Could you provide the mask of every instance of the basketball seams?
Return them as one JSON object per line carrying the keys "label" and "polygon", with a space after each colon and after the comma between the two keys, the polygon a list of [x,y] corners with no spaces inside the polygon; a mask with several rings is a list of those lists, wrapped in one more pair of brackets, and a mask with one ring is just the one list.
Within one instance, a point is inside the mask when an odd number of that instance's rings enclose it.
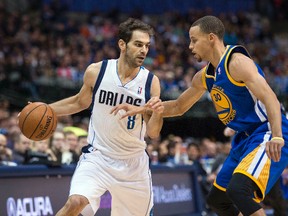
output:
{"label": "basketball seams", "polygon": [[26,114],[25,113],[25,117],[22,123],[21,127],[21,131],[25,130],[24,129],[25,122],[32,112],[38,108],[39,107],[44,105],[46,104],[41,104],[37,106],[32,109]]}
{"label": "basketball seams", "polygon": [[55,119],[54,120],[55,116],[54,112],[51,107],[48,106],[47,109],[49,109],[50,112],[51,110],[51,114],[53,117],[52,125],[49,131],[49,133],[47,133],[47,135],[41,139],[46,139],[49,135],[50,137],[51,131],[52,131],[54,127]]}
{"label": "basketball seams", "polygon": [[48,104],[40,102],[33,102],[35,103],[30,103],[22,109],[22,110],[18,116],[18,124],[21,131],[27,138],[36,141],[47,139],[53,134],[57,126],[58,121],[57,118],[56,114],[54,111]]}
{"label": "basketball seams", "polygon": [[31,135],[29,137],[30,140],[31,138],[37,130],[43,119],[48,109],[46,104],[42,104],[39,106],[44,105],[46,109],[45,110],[45,111],[42,116],[39,122],[38,123],[38,124]]}

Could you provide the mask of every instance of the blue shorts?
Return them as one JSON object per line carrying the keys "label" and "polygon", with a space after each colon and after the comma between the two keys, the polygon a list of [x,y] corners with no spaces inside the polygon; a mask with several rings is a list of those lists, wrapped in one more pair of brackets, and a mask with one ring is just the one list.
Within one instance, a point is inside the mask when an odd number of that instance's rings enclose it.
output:
{"label": "blue shorts", "polygon": [[229,155],[224,163],[222,168],[218,174],[213,186],[225,192],[233,173],[241,173],[247,176],[255,182],[259,188],[259,191],[254,191],[254,198],[256,202],[261,202],[281,175],[283,171],[288,164],[288,121],[286,118],[282,118],[282,132],[285,143],[281,153],[281,158],[279,162],[274,162],[267,157],[265,150],[266,142],[271,139],[271,132],[268,127],[268,123],[266,123],[257,128],[252,134],[248,135],[242,132],[235,135],[232,141],[232,148]]}

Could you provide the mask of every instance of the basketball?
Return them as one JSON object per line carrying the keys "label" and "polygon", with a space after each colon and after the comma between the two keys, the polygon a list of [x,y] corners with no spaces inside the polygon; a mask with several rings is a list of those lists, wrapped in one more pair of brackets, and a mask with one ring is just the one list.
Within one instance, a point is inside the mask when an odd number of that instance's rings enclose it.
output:
{"label": "basketball", "polygon": [[53,133],[54,132],[57,125],[57,117],[54,111],[48,104],[40,102],[33,102],[35,103],[30,103],[26,106],[23,108],[18,117],[18,124],[21,131],[26,137],[32,140],[37,141],[48,139]]}

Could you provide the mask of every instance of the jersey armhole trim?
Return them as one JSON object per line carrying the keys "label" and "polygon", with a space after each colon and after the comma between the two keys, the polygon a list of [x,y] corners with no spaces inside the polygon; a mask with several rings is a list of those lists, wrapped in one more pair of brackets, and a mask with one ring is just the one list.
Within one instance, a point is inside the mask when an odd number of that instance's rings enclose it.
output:
{"label": "jersey armhole trim", "polygon": [[105,71],[108,63],[108,60],[103,60],[102,63],[99,74],[94,87],[93,92],[92,104],[94,104],[95,96],[98,89],[104,76]]}
{"label": "jersey armhole trim", "polygon": [[[235,85],[241,87],[245,87],[246,85],[245,83],[239,82],[233,79],[229,72],[228,67],[228,61],[230,57],[231,53],[237,46],[235,46],[231,48],[228,52],[225,58],[225,64],[224,62],[225,72],[230,82]],[[245,53],[241,52],[239,52],[243,54]]]}
{"label": "jersey armhole trim", "polygon": [[202,83],[205,89],[207,90],[208,88],[207,87],[206,78],[206,74],[207,66],[206,66],[201,70],[202,72]]}
{"label": "jersey armhole trim", "polygon": [[152,80],[154,76],[151,72],[149,72],[145,86],[145,103],[147,103],[151,97],[151,92],[150,94],[151,90]]}

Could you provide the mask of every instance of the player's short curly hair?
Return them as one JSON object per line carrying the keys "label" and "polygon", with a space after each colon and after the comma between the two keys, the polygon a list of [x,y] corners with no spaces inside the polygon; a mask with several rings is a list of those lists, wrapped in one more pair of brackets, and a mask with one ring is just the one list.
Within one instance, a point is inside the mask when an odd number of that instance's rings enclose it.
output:
{"label": "player's short curly hair", "polygon": [[127,43],[131,40],[132,35],[133,31],[138,30],[145,32],[147,32],[151,38],[154,34],[154,31],[152,27],[138,19],[133,18],[129,18],[129,19],[119,25],[118,35],[119,39],[121,39]]}

